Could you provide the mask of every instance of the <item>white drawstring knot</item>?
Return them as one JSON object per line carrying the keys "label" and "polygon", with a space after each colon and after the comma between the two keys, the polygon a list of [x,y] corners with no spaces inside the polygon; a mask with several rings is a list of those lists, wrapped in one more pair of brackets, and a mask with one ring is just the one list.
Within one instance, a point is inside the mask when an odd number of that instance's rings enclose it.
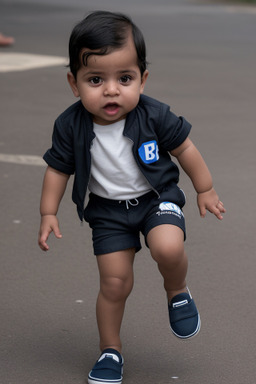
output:
{"label": "white drawstring knot", "polygon": [[129,208],[129,203],[131,206],[135,206],[139,205],[139,203],[138,199],[134,198],[136,199],[128,200],[124,201],[126,202],[126,207],[128,211]]}
{"label": "white drawstring knot", "polygon": [[135,198],[130,200],[129,199],[127,200],[120,200],[119,203],[120,204],[124,201],[125,201],[127,210],[129,209],[129,205],[134,206],[135,206],[139,205],[139,200]]}
{"label": "white drawstring knot", "polygon": [[[126,200],[126,208],[129,209],[129,203],[131,206],[135,206],[139,205],[139,202],[136,198],[131,200]],[[134,201],[135,201],[135,203],[131,202]]]}

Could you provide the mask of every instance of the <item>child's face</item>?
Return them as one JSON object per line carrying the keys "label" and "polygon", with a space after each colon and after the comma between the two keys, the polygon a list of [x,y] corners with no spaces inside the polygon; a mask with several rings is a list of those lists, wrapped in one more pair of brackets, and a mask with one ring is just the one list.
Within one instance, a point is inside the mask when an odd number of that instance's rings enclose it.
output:
{"label": "child's face", "polygon": [[[73,92],[75,96],[80,98],[84,106],[93,116],[94,122],[101,125],[107,125],[118,121],[124,119],[129,112],[135,108],[138,103],[140,95],[143,92],[146,80],[148,76],[148,71],[145,71],[142,77],[137,63],[137,55],[133,40],[130,35],[126,43],[123,47],[103,56],[92,55],[88,57],[87,66],[82,65],[77,74],[76,80],[71,72],[68,73],[68,80]],[[84,48],[81,53],[81,55],[88,50]]]}

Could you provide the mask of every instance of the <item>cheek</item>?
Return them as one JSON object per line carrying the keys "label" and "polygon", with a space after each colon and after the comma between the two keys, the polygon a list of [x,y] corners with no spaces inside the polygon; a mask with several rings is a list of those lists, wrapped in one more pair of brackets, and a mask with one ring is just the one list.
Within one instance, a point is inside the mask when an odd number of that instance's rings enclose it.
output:
{"label": "cheek", "polygon": [[129,93],[129,96],[126,98],[129,100],[129,104],[136,106],[139,100],[140,96],[140,89],[139,87],[135,89],[134,88],[133,92]]}
{"label": "cheek", "polygon": [[82,103],[87,110],[92,113],[95,111],[97,111],[99,104],[99,96],[94,92],[84,92],[81,96],[80,94],[80,98],[82,102]]}
{"label": "cheek", "polygon": [[83,89],[80,93],[80,97],[81,99],[84,103],[93,105],[94,104],[98,101],[99,98],[97,92],[92,92],[90,88],[86,89]]}

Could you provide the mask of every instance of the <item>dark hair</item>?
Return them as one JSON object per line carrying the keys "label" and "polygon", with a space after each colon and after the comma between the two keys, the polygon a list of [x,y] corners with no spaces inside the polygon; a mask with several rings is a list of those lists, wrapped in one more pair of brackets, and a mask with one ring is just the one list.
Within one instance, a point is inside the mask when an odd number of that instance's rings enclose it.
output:
{"label": "dark hair", "polygon": [[138,66],[142,76],[147,67],[146,56],[146,48],[144,38],[142,33],[137,26],[133,23],[131,19],[125,15],[118,13],[114,13],[106,11],[95,11],[89,15],[74,27],[69,40],[69,64],[70,70],[76,79],[77,72],[80,68],[82,64],[86,66],[88,57],[96,52],[86,52],[81,59],[80,55],[82,48],[87,48],[90,50],[99,50],[96,55],[104,55],[109,53],[113,50],[121,47],[125,44],[129,31],[131,30],[137,54],[137,60]]}

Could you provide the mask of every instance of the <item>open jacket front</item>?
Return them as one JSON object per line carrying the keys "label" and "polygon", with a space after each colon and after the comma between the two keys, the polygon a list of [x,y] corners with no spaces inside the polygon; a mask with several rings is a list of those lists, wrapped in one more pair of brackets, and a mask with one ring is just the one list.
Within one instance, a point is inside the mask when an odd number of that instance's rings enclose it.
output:
{"label": "open jacket front", "polygon": [[[178,117],[170,111],[169,106],[145,95],[141,95],[140,100],[136,108],[127,115],[123,135],[133,142],[133,154],[139,168],[148,181],[154,191],[157,193],[166,185],[172,185],[177,194],[179,175],[179,171],[177,167],[170,157],[169,152],[182,144],[189,134],[191,126],[183,117]],[[44,159],[49,166],[61,172],[69,175],[74,174],[74,182],[73,186],[72,199],[77,206],[78,215],[81,221],[83,220],[85,198],[90,176],[91,168],[91,156],[90,151],[95,135],[93,131],[93,122],[91,114],[85,109],[79,100],[62,113],[55,121],[52,142],[52,147],[44,154]],[[184,195],[180,190],[180,201],[172,201],[182,206],[185,204]]]}

